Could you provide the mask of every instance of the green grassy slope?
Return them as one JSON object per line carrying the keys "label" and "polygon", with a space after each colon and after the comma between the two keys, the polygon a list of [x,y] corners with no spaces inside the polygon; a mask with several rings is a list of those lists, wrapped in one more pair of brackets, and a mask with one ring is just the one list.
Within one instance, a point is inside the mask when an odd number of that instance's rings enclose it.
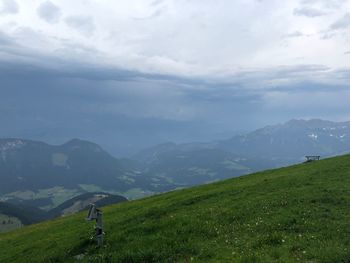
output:
{"label": "green grassy slope", "polygon": [[250,175],[217,183],[169,193],[104,208],[106,232],[106,247],[98,250],[89,239],[94,223],[84,221],[85,212],[73,216],[31,226],[8,233],[0,235],[0,262],[74,262],[74,255],[86,254],[80,262],[320,262],[329,263],[350,262],[350,156],[343,156],[312,163],[299,165]]}

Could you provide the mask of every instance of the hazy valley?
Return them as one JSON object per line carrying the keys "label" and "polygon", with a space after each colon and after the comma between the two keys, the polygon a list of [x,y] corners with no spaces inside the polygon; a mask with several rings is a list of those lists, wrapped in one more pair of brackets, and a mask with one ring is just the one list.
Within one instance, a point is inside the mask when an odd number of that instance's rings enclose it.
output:
{"label": "hazy valley", "polygon": [[[127,158],[118,159],[112,156],[97,145],[91,142],[75,139],[62,145],[54,146],[42,142],[19,139],[0,139],[0,181],[0,197],[3,207],[0,211],[6,220],[13,221],[13,228],[37,222],[68,213],[74,213],[83,209],[94,200],[88,193],[99,193],[112,196],[104,200],[106,205],[120,200],[112,197],[124,196],[130,200],[151,195],[239,176],[255,172],[303,162],[306,155],[319,155],[323,158],[350,152],[350,124],[318,120],[293,120],[283,124],[270,126],[225,140],[205,143],[188,143],[184,144],[164,143],[141,151]],[[32,215],[37,218],[26,218]]]}

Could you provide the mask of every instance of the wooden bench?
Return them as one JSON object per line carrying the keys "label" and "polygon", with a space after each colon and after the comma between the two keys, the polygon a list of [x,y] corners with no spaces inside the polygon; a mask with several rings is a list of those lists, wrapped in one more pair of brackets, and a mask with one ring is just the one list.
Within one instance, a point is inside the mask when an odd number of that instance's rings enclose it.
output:
{"label": "wooden bench", "polygon": [[320,156],[305,156],[306,160],[306,162],[319,161],[320,160]]}

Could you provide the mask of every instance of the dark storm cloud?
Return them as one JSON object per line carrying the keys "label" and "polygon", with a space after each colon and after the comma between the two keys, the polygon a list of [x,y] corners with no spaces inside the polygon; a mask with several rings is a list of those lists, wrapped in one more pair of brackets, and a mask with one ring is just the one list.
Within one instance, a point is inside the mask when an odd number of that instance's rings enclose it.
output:
{"label": "dark storm cloud", "polygon": [[[350,71],[346,69],[334,71],[327,67],[319,65],[303,65],[278,67],[262,70],[247,70],[223,77],[196,77],[189,78],[170,75],[141,73],[136,71],[77,62],[47,55],[22,47],[16,39],[5,34],[0,34],[0,45],[2,54],[0,62],[0,120],[2,124],[1,137],[24,137],[60,143],[73,137],[79,137],[95,141],[114,153],[125,154],[150,145],[166,141],[199,141],[215,139],[212,135],[225,131],[248,129],[256,128],[263,125],[295,117],[302,117],[313,110],[322,109],[322,112],[336,112],[335,108],[340,107],[344,104],[341,99],[347,97],[346,93],[350,76]],[[291,102],[302,106],[287,109],[283,114],[278,109]],[[327,98],[340,99],[337,107],[327,104]],[[74,49],[83,50],[88,47],[76,45]],[[310,99],[317,95],[317,100]]]}
{"label": "dark storm cloud", "polygon": [[[333,92],[337,89],[344,89],[344,84],[335,85],[319,83],[315,80],[308,78],[309,75],[316,76],[327,73],[332,80],[346,81],[350,76],[349,71],[331,71],[326,67],[316,65],[289,67],[280,67],[270,71],[255,71],[243,72],[228,79],[209,80],[205,79],[189,79],[165,75],[145,74],[137,72],[110,68],[101,68],[85,67],[72,63],[65,63],[61,61],[60,67],[55,69],[29,66],[25,64],[13,63],[2,63],[0,75],[2,83],[17,83],[17,89],[26,89],[26,92],[44,94],[48,96],[47,102],[51,98],[66,97],[68,101],[74,99],[78,103],[72,103],[72,110],[100,113],[117,114],[134,117],[182,120],[190,120],[196,118],[211,118],[215,113],[210,110],[215,109],[240,106],[262,103],[262,99],[265,93],[272,91],[297,92],[301,90],[306,91],[316,90]],[[20,75],[23,83],[17,79]],[[223,116],[230,112],[222,112]]]}
{"label": "dark storm cloud", "polygon": [[[89,138],[105,145],[109,144],[102,138],[112,138],[111,132],[115,134],[116,142],[110,142],[113,146],[121,140],[132,142],[140,147],[164,141],[203,140],[212,133],[217,132],[218,127],[211,120],[217,115],[233,117],[232,110],[237,112],[245,107],[246,101],[256,99],[255,95],[246,94],[237,87],[223,86],[216,86],[208,81],[153,74],[143,74],[138,72],[109,68],[103,68],[83,67],[79,64],[69,63],[47,57],[41,59],[57,66],[47,67],[35,66],[29,62],[25,63],[12,61],[0,63],[0,84],[1,88],[0,105],[1,119],[7,126],[2,131],[2,136],[33,137],[37,139],[48,136],[57,138],[68,139],[75,136]],[[117,145],[121,152],[126,151],[125,146]],[[236,119],[243,118],[242,112]],[[247,105],[246,110],[251,111]],[[26,55],[31,58],[31,53]]]}
{"label": "dark storm cloud", "polygon": [[85,68],[79,68],[66,64],[63,70],[53,70],[12,63],[1,63],[0,72],[0,84],[1,88],[0,105],[0,118],[4,126],[1,132],[0,137],[23,137],[51,141],[55,143],[60,143],[73,137],[83,138],[95,141],[114,153],[123,154],[164,141],[205,140],[209,134],[215,132],[215,128],[211,128],[206,120],[188,119],[187,112],[188,104],[195,103],[199,105],[197,98],[190,98],[190,92],[186,94],[181,91],[181,81],[175,81],[160,79],[155,76],[148,76],[134,72],[114,70],[97,70]]}

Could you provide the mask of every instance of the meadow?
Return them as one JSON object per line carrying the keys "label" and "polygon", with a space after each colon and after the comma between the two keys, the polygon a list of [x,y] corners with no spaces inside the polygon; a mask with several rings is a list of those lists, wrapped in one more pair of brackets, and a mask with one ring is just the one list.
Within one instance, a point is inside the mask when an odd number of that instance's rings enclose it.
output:
{"label": "meadow", "polygon": [[350,156],[347,155],[244,176],[188,189],[179,190],[142,199],[103,208],[105,227],[105,246],[98,249],[92,236],[94,223],[85,221],[85,212],[26,227],[8,233],[0,234],[0,263],[29,262],[239,262],[243,263],[264,262],[314,262],[329,263],[350,262]]}

